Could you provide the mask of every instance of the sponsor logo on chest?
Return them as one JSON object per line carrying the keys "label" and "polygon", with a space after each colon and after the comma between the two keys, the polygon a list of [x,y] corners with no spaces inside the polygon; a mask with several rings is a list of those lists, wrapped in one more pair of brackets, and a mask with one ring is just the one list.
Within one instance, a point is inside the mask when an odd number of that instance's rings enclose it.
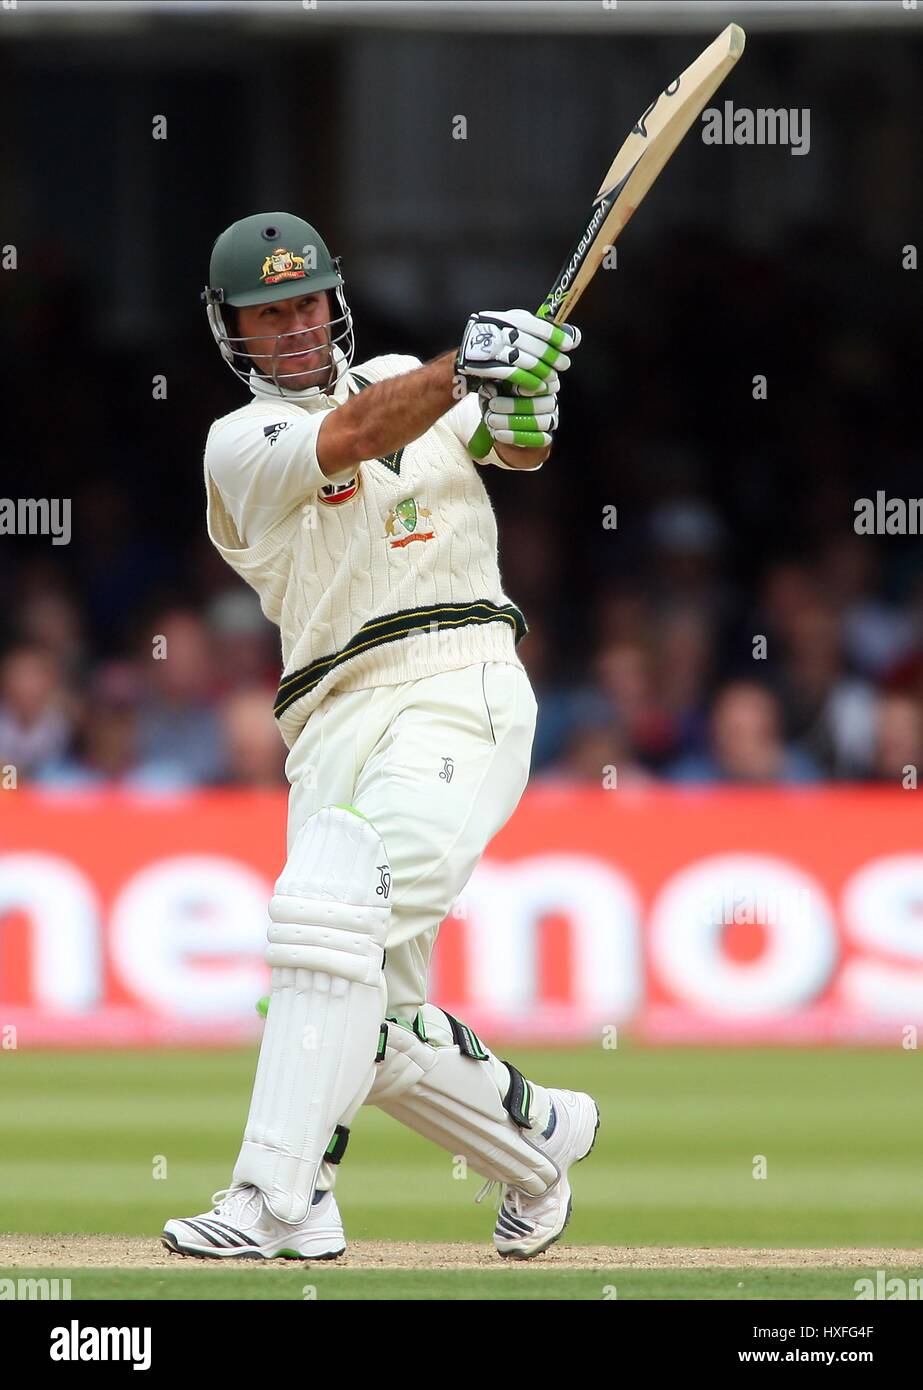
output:
{"label": "sponsor logo on chest", "polygon": [[358,493],[360,486],[360,477],[358,474],[345,482],[337,484],[329,484],[321,488],[319,494],[319,501],[328,505],[337,505],[347,502]]}

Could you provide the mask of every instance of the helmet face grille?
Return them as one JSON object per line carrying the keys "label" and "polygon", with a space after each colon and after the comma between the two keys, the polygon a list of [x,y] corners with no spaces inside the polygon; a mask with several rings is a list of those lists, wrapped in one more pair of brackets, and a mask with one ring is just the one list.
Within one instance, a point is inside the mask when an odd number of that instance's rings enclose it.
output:
{"label": "helmet face grille", "polygon": [[[348,369],[353,359],[355,347],[352,316],[342,288],[338,286],[333,292],[339,312],[318,328],[325,330],[327,339],[326,347],[307,349],[307,352],[329,353],[329,363],[315,369],[302,367],[297,371],[286,371],[287,359],[305,354],[305,349],[294,345],[293,340],[304,336],[301,329],[284,333],[241,336],[238,331],[238,312],[231,307],[210,303],[207,308],[210,327],[224,359],[238,378],[250,386],[255,373],[265,389],[280,396],[294,394],[300,397],[319,394],[330,389]],[[258,372],[249,354],[249,343],[274,339],[271,362],[271,373]],[[289,385],[292,379],[311,375],[312,371],[321,378],[307,387]]]}

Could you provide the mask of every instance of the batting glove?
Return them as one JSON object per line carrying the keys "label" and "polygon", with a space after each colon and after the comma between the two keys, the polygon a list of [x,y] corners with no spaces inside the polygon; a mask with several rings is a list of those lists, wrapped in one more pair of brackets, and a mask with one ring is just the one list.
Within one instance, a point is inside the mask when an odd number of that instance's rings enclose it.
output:
{"label": "batting glove", "polygon": [[559,418],[557,391],[540,395],[500,394],[508,389],[491,383],[483,383],[479,391],[482,418],[494,442],[525,448],[543,448],[551,444],[553,432],[557,427]]}
{"label": "batting glove", "polygon": [[483,311],[470,315],[455,363],[456,370],[471,389],[477,389],[483,380],[505,383],[529,394],[555,391],[559,384],[559,374],[570,366],[569,354],[579,345],[580,332],[570,325],[558,326],[520,308],[507,311]]}

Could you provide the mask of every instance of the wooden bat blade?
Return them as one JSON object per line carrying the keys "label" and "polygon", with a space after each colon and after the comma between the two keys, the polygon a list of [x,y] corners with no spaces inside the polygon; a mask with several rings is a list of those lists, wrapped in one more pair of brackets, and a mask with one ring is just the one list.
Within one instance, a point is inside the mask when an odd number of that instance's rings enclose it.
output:
{"label": "wooden bat blade", "polygon": [[736,24],[730,24],[677,79],[670,83],[640,117],[616,155],[596,195],[589,220],[538,313],[559,323],[565,321],[600,265],[608,247],[613,244],[703,108],[740,57],[745,45],[745,32]]}
{"label": "wooden bat blade", "polygon": [[[538,316],[560,323],[565,322],[607,253],[709,99],[745,50],[745,31],[733,22],[645,110],[620,148],[595,197],[589,219],[564,264],[555,283],[538,310]],[[474,458],[484,458],[490,449],[490,435],[483,420],[468,445]]]}

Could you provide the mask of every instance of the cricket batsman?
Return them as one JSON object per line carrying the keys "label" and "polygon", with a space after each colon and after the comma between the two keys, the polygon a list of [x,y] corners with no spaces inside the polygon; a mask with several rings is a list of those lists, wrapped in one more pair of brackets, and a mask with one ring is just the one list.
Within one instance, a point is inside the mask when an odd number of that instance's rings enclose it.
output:
{"label": "cricket batsman", "polygon": [[359,1106],[372,1103],[486,1177],[479,1199],[501,1184],[494,1245],[501,1256],[530,1259],[559,1239],[571,1214],[570,1166],[590,1153],[600,1119],[589,1095],[540,1086],[491,1052],[469,1027],[428,1000],[427,975],[436,935],[489,842],[513,813],[528,780],[537,703],[515,647],[526,622],[500,586],[496,519],[468,443],[483,419],[492,440],[482,464],[534,472],[547,459],[558,419],[559,384],[581,335],[522,310],[471,314],[458,348],[429,361],[386,354],[352,369],[355,338],[340,267],[314,228],[296,216],[276,211],[247,217],[225,230],[214,243],[204,301],[219,352],[252,393],[250,403],[213,422],[204,458],[208,536],[229,565],[258,593],[264,613],[280,630],[284,669],[275,704],[290,786],[286,860],[269,905],[270,998],[250,1108],[230,1187],[214,1195],[208,1213],[166,1222],[162,1240],[169,1250],[198,1257],[331,1259],[347,1248],[333,1186]]}

